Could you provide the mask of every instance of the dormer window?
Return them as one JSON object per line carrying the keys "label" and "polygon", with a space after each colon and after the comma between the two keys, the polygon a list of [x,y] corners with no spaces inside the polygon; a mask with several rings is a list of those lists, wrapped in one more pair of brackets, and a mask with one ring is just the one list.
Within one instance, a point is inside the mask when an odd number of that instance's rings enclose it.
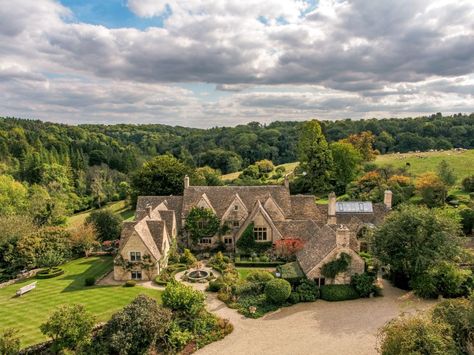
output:
{"label": "dormer window", "polygon": [[233,223],[233,227],[239,227],[240,224],[238,220],[235,220],[231,223]]}

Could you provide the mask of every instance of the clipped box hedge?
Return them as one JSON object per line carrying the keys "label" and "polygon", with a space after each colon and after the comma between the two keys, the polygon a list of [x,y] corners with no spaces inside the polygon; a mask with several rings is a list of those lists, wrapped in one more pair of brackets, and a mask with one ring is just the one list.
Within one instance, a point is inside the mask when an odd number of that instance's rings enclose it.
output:
{"label": "clipped box hedge", "polygon": [[64,274],[64,270],[58,267],[54,267],[50,269],[43,269],[39,271],[36,275],[36,278],[39,279],[46,279],[56,277],[61,275]]}
{"label": "clipped box hedge", "polygon": [[320,287],[320,298],[327,301],[338,301],[351,300],[360,298],[358,293],[354,287],[350,285],[343,284],[341,285],[324,285]]}

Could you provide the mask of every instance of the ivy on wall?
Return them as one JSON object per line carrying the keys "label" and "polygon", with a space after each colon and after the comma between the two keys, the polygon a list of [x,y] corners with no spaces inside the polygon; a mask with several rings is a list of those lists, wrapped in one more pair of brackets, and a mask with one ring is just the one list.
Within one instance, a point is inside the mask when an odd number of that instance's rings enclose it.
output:
{"label": "ivy on wall", "polygon": [[219,230],[220,222],[218,217],[214,214],[212,210],[200,207],[193,207],[187,217],[185,223],[185,229],[189,234],[193,243],[197,243],[201,238],[206,237],[211,237],[215,235]]}
{"label": "ivy on wall", "polygon": [[253,252],[258,253],[262,253],[272,247],[272,242],[259,242],[255,241],[254,234],[254,224],[250,223],[244,231],[239,239],[237,240],[236,245],[239,251],[249,254]]}
{"label": "ivy on wall", "polygon": [[321,274],[327,278],[331,278],[331,279],[335,278],[338,274],[344,272],[348,270],[351,260],[351,256],[345,253],[341,253],[339,257],[323,265],[322,269],[321,270]]}

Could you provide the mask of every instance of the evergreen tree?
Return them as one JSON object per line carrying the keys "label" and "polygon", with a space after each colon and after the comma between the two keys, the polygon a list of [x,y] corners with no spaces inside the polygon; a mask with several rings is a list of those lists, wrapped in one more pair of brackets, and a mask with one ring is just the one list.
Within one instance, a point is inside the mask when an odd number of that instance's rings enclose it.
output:
{"label": "evergreen tree", "polygon": [[333,160],[332,155],[325,137],[322,132],[320,124],[317,120],[311,120],[303,124],[298,144],[298,156],[304,176],[302,178],[307,184],[312,193],[328,191],[331,187],[330,180],[333,169]]}

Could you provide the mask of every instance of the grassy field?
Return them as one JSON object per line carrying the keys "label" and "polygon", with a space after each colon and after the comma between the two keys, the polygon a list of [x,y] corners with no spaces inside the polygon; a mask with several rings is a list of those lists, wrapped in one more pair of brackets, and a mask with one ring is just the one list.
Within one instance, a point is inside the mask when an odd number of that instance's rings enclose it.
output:
{"label": "grassy field", "polygon": [[[53,310],[58,306],[62,304],[80,303],[85,305],[87,309],[95,315],[98,321],[106,321],[113,313],[126,305],[140,293],[146,294],[160,300],[160,291],[139,286],[126,288],[121,286],[98,286],[84,287],[84,281],[86,277],[98,277],[111,270],[113,263],[112,257],[91,257],[78,259],[64,265],[65,274],[55,278],[38,280],[31,279],[0,289],[0,332],[3,328],[14,327],[20,331],[21,345],[23,347],[37,343],[47,339],[41,333],[39,329],[40,324],[46,321]],[[19,297],[15,297],[16,291],[21,287],[34,281],[37,281],[37,288]]]}
{"label": "grassy field", "polygon": [[[436,171],[437,167],[442,160],[446,160],[453,169],[458,179],[458,184],[466,176],[474,174],[474,149],[463,151],[457,151],[451,150],[449,151],[437,152],[405,153],[395,154],[389,154],[377,156],[375,163],[379,166],[386,166],[390,165],[396,168],[405,167],[409,172],[415,176],[428,171]],[[284,164],[287,174],[291,172],[298,166],[298,162]],[[238,177],[241,171],[221,176],[223,180],[232,180]]]}
{"label": "grassy field", "polygon": [[[126,204],[126,201],[122,201],[112,202],[101,208],[110,210],[115,213],[120,215],[123,220],[127,220],[132,219],[134,215],[134,211],[131,207]],[[73,228],[83,223],[93,210],[89,210],[79,213],[75,214],[68,218],[68,223],[67,223],[69,227]]]}
{"label": "grassy field", "polygon": [[442,160],[446,160],[453,169],[459,182],[466,176],[474,174],[474,150],[460,151],[452,151],[434,152],[408,153],[400,154],[390,154],[378,156],[375,163],[380,166],[385,166],[390,165],[397,168],[404,167],[408,169],[406,170],[415,176],[428,171],[436,171],[437,167]]}

